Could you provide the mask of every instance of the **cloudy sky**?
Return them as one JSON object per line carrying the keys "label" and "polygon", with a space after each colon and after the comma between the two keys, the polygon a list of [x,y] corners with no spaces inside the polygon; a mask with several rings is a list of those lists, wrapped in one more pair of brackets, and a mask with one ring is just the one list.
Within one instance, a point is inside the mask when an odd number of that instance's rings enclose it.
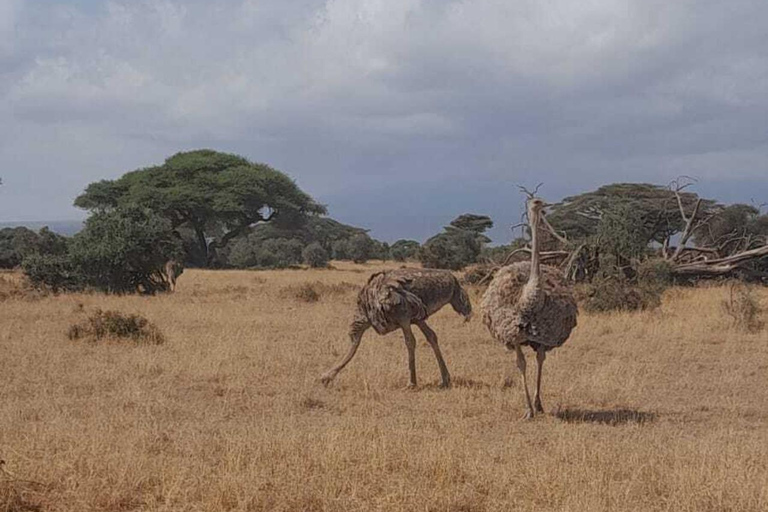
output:
{"label": "cloudy sky", "polygon": [[440,0],[248,0],[192,1],[0,0],[0,221],[81,219],[71,201],[88,183],[156,163],[178,151],[205,147],[238,153],[287,172],[305,190],[328,205],[332,217],[372,229],[373,236],[390,240],[402,237],[424,239],[462,212],[488,213],[498,223],[492,234],[497,243],[507,241],[522,209],[516,185],[544,182],[543,195],[551,201],[613,181],[667,182],[680,174],[698,177],[697,192],[725,201],[768,202],[768,4],[763,0]]}

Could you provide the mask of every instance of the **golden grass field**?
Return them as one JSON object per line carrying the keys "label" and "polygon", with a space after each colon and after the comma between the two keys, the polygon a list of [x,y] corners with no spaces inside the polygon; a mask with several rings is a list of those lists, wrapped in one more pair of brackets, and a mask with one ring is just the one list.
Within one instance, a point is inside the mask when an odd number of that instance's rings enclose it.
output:
{"label": "golden grass field", "polygon": [[[660,309],[651,312],[580,316],[580,325],[566,345],[550,354],[545,367],[543,399],[548,414],[529,422],[519,420],[524,411],[520,385],[502,387],[505,376],[517,376],[513,356],[492,341],[477,316],[467,325],[448,306],[431,318],[455,384],[451,390],[438,390],[439,375],[432,351],[417,331],[419,388],[408,391],[406,353],[400,334],[379,337],[369,330],[356,357],[327,389],[316,379],[347,350],[346,332],[357,289],[380,264],[338,265],[336,270],[240,271],[185,271],[175,293],[156,297],[126,297],[80,294],[27,298],[10,296],[0,303],[0,458],[6,462],[0,475],[0,511],[421,511],[768,511],[768,331],[747,334],[733,327],[721,307],[728,288],[671,289]],[[70,341],[66,334],[69,326],[95,307],[142,314],[157,324],[168,340],[160,346]],[[320,300],[309,304],[294,297],[296,288],[306,282],[319,282]],[[531,377],[535,358],[527,348]],[[759,295],[768,307],[768,289]],[[475,306],[480,292],[471,290]]]}

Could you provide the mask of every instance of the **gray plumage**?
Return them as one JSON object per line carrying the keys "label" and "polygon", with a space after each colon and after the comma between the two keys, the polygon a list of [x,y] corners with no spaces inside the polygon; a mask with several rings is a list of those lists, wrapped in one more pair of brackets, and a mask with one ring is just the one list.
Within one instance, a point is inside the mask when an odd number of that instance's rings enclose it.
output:
{"label": "gray plumage", "polygon": [[357,296],[358,317],[365,317],[379,334],[386,334],[400,328],[405,321],[412,324],[425,320],[449,302],[456,312],[466,317],[471,316],[471,304],[465,291],[451,272],[444,270],[406,268],[374,273]]}
{"label": "gray plumage", "polygon": [[560,346],[567,340],[577,323],[578,307],[570,287],[557,268],[540,265],[538,229],[545,204],[541,199],[531,198],[528,203],[528,214],[531,231],[531,261],[511,264],[498,271],[484,295],[481,308],[483,321],[493,337],[508,349],[516,352],[518,368],[522,377],[527,407],[526,418],[532,418],[535,413],[527,386],[525,357],[521,350],[522,346],[529,346],[536,350],[538,367],[535,400],[535,412],[543,412],[540,395],[543,365],[547,351]]}
{"label": "gray plumage", "polygon": [[436,335],[426,323],[427,318],[447,304],[451,305],[456,312],[469,319],[472,311],[471,304],[468,296],[454,275],[446,270],[406,268],[374,273],[358,294],[356,310],[349,331],[351,346],[348,353],[341,362],[322,376],[321,381],[327,384],[349,363],[356,351],[364,332],[371,326],[379,334],[386,334],[401,328],[403,332],[409,359],[410,381],[411,386],[416,386],[415,363],[415,340],[410,326],[415,323],[423,333],[435,353],[440,370],[443,386],[450,386],[450,376],[439,349]]}

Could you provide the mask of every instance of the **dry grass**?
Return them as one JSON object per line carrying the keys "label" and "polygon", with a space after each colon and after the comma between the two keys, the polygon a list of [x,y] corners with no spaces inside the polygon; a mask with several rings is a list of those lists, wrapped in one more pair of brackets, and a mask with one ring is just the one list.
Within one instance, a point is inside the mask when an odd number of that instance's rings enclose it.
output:
{"label": "dry grass", "polygon": [[731,318],[733,326],[743,331],[750,332],[756,332],[761,330],[764,326],[761,316],[763,309],[756,292],[756,286],[735,282],[729,285],[729,294],[728,298],[722,301],[722,306],[725,313]]}
{"label": "dry grass", "polygon": [[[355,290],[323,291],[318,302],[302,302],[283,290],[312,282],[335,289],[345,282],[360,286],[377,266],[336,264],[336,271],[184,272],[175,294],[152,297],[110,297],[78,294],[45,297],[32,303],[12,296],[0,304],[0,456],[15,477],[44,484],[44,494],[33,497],[47,511],[257,511],[406,510],[468,512],[489,510],[554,511],[768,511],[768,335],[766,331],[744,332],[735,327],[720,305],[728,296],[728,288],[671,289],[658,310],[583,317],[571,340],[546,360],[544,405],[552,414],[524,423],[520,387],[502,388],[503,377],[514,374],[514,358],[493,343],[477,319],[467,324],[447,307],[432,320],[456,386],[449,391],[438,390],[439,375],[431,350],[421,341],[417,352],[420,388],[407,392],[406,353],[400,336],[367,334],[356,358],[328,389],[315,381],[347,349],[346,330],[355,299]],[[79,317],[78,306],[136,312],[156,323],[168,339],[164,345],[90,344],[66,340],[66,328]]]}

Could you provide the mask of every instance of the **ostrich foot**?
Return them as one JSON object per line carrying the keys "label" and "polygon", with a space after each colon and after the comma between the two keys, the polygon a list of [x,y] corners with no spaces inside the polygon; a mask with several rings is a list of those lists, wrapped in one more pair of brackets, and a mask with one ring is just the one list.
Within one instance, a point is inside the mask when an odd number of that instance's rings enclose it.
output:
{"label": "ostrich foot", "polygon": [[540,401],[537,401],[535,404],[535,412],[539,413],[543,413],[545,412],[542,405]]}
{"label": "ostrich foot", "polygon": [[531,420],[534,418],[534,414],[533,410],[530,409],[526,411],[522,418],[524,420]]}
{"label": "ostrich foot", "polygon": [[452,386],[450,381],[444,382],[446,381],[440,383],[438,387],[441,389],[450,389]]}

